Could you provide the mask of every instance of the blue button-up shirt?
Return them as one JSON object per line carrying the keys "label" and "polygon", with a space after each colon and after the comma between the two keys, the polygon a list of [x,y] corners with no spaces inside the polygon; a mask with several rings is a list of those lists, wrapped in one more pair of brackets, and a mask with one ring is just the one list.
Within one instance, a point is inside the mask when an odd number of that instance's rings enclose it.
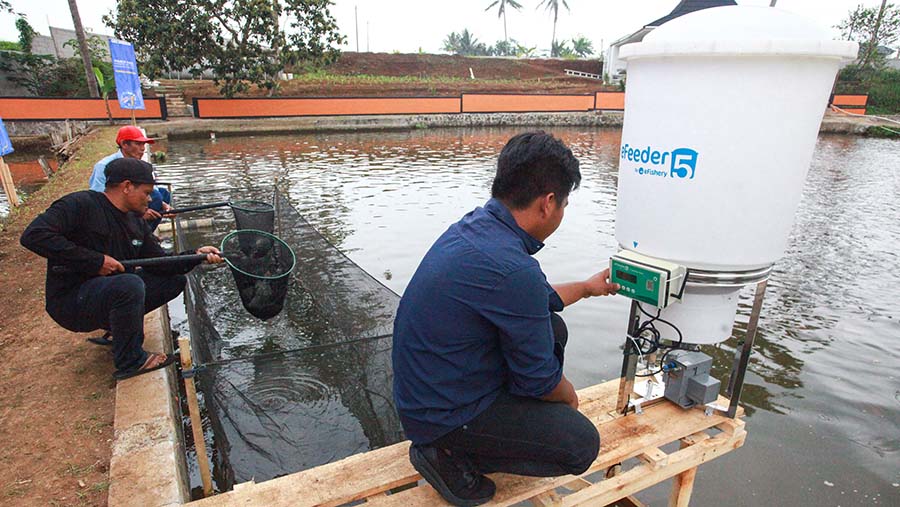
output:
{"label": "blue button-up shirt", "polygon": [[123,158],[122,150],[117,150],[116,152],[102,159],[96,163],[89,179],[89,189],[99,192],[104,192],[106,183],[106,179],[105,170],[107,165],[114,160]]}
{"label": "blue button-up shirt", "polygon": [[531,256],[544,246],[518,226],[509,210],[498,200],[490,199],[483,208],[477,208],[448,229],[425,255],[402,297],[395,322],[393,335],[394,397],[407,437],[416,444],[428,443],[466,423],[486,409],[504,388],[514,395],[538,398],[551,392],[561,380],[562,368],[555,354],[550,312],[563,310],[563,302],[549,284],[537,261]]}
{"label": "blue button-up shirt", "polygon": [[[106,177],[105,170],[108,164],[114,160],[125,157],[119,149],[116,152],[102,159],[96,163],[89,179],[89,189],[99,192],[104,192],[106,185]],[[163,197],[158,188],[155,186],[150,196],[153,201],[162,201]]]}

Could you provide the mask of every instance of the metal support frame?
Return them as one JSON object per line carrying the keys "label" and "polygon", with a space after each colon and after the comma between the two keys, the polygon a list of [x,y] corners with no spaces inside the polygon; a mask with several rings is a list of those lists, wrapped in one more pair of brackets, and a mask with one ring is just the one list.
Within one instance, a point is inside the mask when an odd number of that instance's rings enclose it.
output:
{"label": "metal support frame", "polygon": [[726,392],[730,400],[727,416],[733,419],[736,415],[743,387],[745,375],[758,327],[758,322],[767,285],[767,279],[757,283],[753,304],[745,338],[735,352],[735,358]]}
{"label": "metal support frame", "polygon": [[[757,283],[750,317],[744,339],[740,343],[735,352],[735,356],[726,391],[726,396],[731,400],[727,412],[727,416],[731,418],[736,417],[744,382],[745,375],[758,327],[759,318],[767,284],[767,278]],[[640,314],[637,300],[632,302],[623,352],[623,360],[616,409],[617,413],[622,414],[626,413],[633,392],[639,355],[636,349],[636,345],[630,337],[636,334],[640,321]]]}
{"label": "metal support frame", "polygon": [[636,335],[640,320],[639,304],[636,300],[632,300],[631,308],[623,352],[623,361],[616,408],[617,413],[625,414],[631,395],[634,389],[634,382],[639,354],[636,348],[636,344],[630,337]]}

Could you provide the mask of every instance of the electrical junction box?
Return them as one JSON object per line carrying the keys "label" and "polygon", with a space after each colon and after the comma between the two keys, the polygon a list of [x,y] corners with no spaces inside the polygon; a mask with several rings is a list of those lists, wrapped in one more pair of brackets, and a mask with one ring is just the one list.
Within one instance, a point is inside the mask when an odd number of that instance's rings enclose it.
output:
{"label": "electrical junction box", "polygon": [[661,309],[680,299],[686,279],[687,268],[671,262],[643,255],[632,251],[623,250],[610,258],[610,281],[619,284],[621,288],[618,293],[644,303],[652,305]]}
{"label": "electrical junction box", "polygon": [[684,350],[674,350],[667,355],[664,376],[665,390],[664,394],[665,398],[685,408],[711,403],[717,400],[720,387],[720,381],[710,376],[712,361],[711,357],[700,352]]}

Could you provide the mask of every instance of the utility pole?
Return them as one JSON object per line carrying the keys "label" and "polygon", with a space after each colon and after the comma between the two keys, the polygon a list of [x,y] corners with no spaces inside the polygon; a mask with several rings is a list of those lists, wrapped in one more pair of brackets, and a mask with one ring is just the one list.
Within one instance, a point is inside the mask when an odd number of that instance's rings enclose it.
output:
{"label": "utility pole", "polygon": [[366,44],[366,48],[367,52],[370,52],[369,41],[369,21],[367,21],[366,24],[366,35],[367,39]]}
{"label": "utility pole", "polygon": [[84,67],[85,75],[90,95],[95,98],[100,98],[99,91],[93,71],[89,50],[77,6],[76,0],[68,0],[69,5],[80,50]]}
{"label": "utility pole", "polygon": [[357,54],[359,51],[359,44],[358,23],[358,6],[354,6],[355,22],[355,29],[356,49]]}

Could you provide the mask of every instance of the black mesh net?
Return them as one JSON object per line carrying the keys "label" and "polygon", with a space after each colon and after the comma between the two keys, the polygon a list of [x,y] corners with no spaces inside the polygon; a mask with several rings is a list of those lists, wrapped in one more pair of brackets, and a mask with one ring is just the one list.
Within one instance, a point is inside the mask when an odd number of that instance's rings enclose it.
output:
{"label": "black mesh net", "polygon": [[[304,220],[284,195],[272,191],[240,189],[241,198],[273,202],[274,233],[289,245],[296,255],[296,266],[290,274],[284,310],[265,322],[248,316],[235,294],[228,269],[204,265],[189,274],[186,299],[194,357],[205,366],[196,377],[213,433],[212,452],[217,487],[223,491],[250,479],[259,482],[338,460],[347,456],[401,441],[403,436],[392,398],[391,339],[392,325],[399,297],[359,267]],[[179,249],[218,243],[233,225],[227,207],[193,214],[190,219],[213,218],[213,228],[201,230],[179,227]],[[179,206],[220,200],[228,197],[200,192],[180,198]]]}
{"label": "black mesh net", "polygon": [[220,249],[223,253],[230,268],[243,305],[248,312],[259,319],[267,320],[281,313],[284,304],[290,279],[289,275],[295,264],[294,254],[285,242],[270,233],[254,230],[239,230],[229,234],[223,239]]}
{"label": "black mesh net", "polygon": [[249,229],[263,231],[271,234],[274,233],[274,208],[272,204],[266,202],[250,200],[232,201],[230,206],[233,212],[237,230]]}

